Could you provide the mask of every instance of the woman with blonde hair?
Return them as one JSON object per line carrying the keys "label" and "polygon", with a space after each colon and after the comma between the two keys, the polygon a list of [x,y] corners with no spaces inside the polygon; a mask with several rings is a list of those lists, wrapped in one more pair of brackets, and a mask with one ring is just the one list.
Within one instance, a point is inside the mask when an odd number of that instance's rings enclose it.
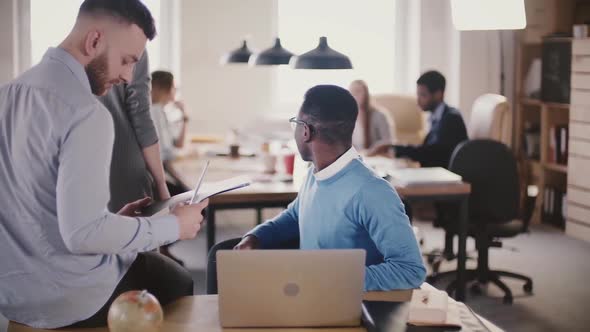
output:
{"label": "woman with blonde hair", "polygon": [[350,84],[349,91],[356,100],[358,107],[358,115],[353,135],[353,146],[358,150],[364,151],[367,156],[375,155],[378,147],[392,144],[393,140],[391,130],[392,126],[390,125],[391,121],[385,114],[378,110],[371,104],[369,90],[367,84],[362,80],[355,80]]}

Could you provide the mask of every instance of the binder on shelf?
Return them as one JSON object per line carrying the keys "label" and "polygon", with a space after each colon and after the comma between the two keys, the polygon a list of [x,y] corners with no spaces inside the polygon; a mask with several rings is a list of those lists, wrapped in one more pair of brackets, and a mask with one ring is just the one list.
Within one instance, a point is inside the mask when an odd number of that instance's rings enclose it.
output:
{"label": "binder on shelf", "polygon": [[568,147],[569,143],[568,140],[569,130],[568,126],[552,126],[549,130],[549,149],[547,158],[547,162],[556,164],[567,165],[568,153]]}
{"label": "binder on shelf", "polygon": [[545,187],[543,195],[542,219],[544,223],[551,224],[560,228],[565,228],[566,210],[566,193],[562,190],[550,187]]}
{"label": "binder on shelf", "polygon": [[567,126],[561,126],[560,131],[560,164],[562,164],[567,165],[568,157],[569,141],[568,137],[569,133],[569,127]]}

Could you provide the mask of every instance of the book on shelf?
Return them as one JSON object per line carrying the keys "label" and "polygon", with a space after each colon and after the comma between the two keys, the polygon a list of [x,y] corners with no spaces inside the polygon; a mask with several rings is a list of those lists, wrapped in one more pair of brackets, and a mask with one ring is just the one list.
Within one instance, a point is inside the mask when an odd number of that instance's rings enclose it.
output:
{"label": "book on shelf", "polygon": [[554,126],[550,127],[549,132],[549,151],[547,159],[548,163],[554,163],[563,165],[567,165],[569,141],[568,141],[569,129],[567,125],[562,125],[558,126]]}
{"label": "book on shelf", "polygon": [[547,157],[547,161],[550,163],[557,163],[556,158],[557,150],[556,146],[557,144],[555,131],[556,133],[556,129],[553,125],[549,130],[549,152]]}
{"label": "book on shelf", "polygon": [[560,129],[560,163],[566,165],[567,165],[568,158],[569,140],[569,128],[566,124],[566,126],[561,126]]}
{"label": "book on shelf", "polygon": [[526,156],[531,159],[539,159],[540,153],[540,128],[538,124],[534,124],[530,122],[526,122],[525,125],[523,141],[523,150]]}

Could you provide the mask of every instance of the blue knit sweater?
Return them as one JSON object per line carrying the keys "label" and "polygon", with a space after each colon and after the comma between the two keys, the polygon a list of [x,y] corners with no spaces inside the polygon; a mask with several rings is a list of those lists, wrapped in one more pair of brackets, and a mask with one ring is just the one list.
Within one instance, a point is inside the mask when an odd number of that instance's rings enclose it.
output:
{"label": "blue knit sweater", "polygon": [[394,188],[386,181],[380,178],[366,165],[359,159],[354,159],[333,176],[322,180],[316,179],[312,168],[296,199],[277,217],[255,228],[249,234],[257,236],[262,247],[270,247],[294,239],[299,235],[301,249],[343,249],[357,248],[366,250],[365,290],[385,290],[417,288],[423,283],[426,271],[423,265],[418,245],[401,201]]}

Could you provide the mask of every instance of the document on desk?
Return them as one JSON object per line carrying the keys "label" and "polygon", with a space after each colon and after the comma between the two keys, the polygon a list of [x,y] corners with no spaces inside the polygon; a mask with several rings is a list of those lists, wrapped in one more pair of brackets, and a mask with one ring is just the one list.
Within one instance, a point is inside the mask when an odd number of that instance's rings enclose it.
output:
{"label": "document on desk", "polygon": [[[200,188],[195,197],[194,202],[197,203],[216,195],[242,188],[249,186],[251,183],[251,179],[247,176],[238,176],[232,178],[216,182],[204,183]],[[169,199],[155,203],[145,208],[142,212],[142,216],[151,216],[162,215],[168,213],[169,209],[177,204],[190,201],[195,193],[195,190],[191,190],[174,196]]]}
{"label": "document on desk", "polygon": [[388,174],[392,183],[395,185],[406,187],[413,186],[436,185],[441,185],[458,184],[462,182],[462,177],[441,167],[433,167],[431,168],[411,168],[390,170]]}

